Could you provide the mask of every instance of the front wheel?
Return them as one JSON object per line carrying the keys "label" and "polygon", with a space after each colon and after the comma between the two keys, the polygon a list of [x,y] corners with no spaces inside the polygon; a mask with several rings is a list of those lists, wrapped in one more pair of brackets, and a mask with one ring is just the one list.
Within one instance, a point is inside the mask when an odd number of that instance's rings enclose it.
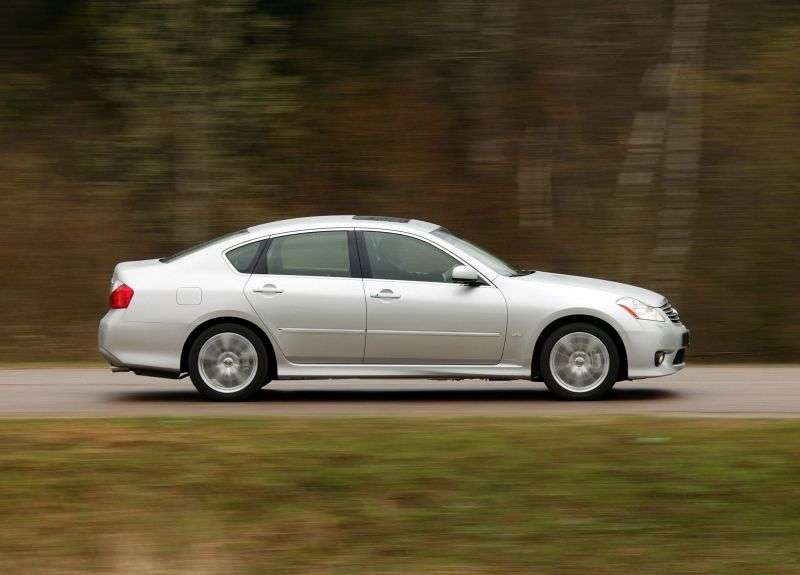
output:
{"label": "front wheel", "polygon": [[551,334],[544,343],[540,359],[540,371],[547,387],[560,398],[574,400],[587,400],[599,398],[608,392],[615,384],[619,366],[619,351],[615,343],[605,330],[591,324],[576,323],[563,326]]}
{"label": "front wheel", "polygon": [[252,330],[237,324],[220,324],[207,329],[196,338],[190,349],[188,366],[189,374],[194,385],[204,397],[218,401],[231,401],[248,399],[260,390],[268,381],[268,368],[269,356],[262,340]]}

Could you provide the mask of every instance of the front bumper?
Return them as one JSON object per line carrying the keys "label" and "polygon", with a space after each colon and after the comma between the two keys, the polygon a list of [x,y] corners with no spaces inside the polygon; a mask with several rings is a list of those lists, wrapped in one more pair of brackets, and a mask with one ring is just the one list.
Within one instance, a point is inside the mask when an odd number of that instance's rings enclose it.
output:
{"label": "front bumper", "polygon": [[[628,379],[637,379],[669,375],[681,370],[685,367],[685,356],[690,337],[689,331],[682,323],[662,322],[652,322],[632,319],[633,323],[626,331],[626,349],[628,357]],[[656,365],[655,357],[657,352],[664,352],[665,356],[663,361],[660,365]]]}

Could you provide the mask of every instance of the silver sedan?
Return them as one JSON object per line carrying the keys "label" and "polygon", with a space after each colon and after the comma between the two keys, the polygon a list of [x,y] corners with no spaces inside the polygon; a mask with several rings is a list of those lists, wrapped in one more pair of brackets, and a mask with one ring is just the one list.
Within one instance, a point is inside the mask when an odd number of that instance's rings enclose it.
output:
{"label": "silver sedan", "polygon": [[417,220],[364,216],[323,216],[266,223],[233,233],[163,259],[119,263],[113,273],[108,311],[99,326],[99,350],[115,371],[131,371],[140,375],[180,378],[188,375],[205,398],[234,401],[251,397],[271,379],[360,378],[527,379],[544,382],[553,393],[564,399],[595,399],[608,392],[617,381],[669,375],[683,368],[689,334],[675,310],[663,296],[645,289],[609,281],[519,269],[437,225]]}

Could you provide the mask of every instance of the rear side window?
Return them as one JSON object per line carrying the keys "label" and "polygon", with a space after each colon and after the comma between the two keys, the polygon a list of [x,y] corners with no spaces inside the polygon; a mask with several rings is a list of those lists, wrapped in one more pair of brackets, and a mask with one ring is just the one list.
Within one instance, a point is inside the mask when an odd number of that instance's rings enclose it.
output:
{"label": "rear side window", "polygon": [[264,241],[253,242],[230,250],[225,255],[236,270],[242,273],[250,273]]}
{"label": "rear side window", "polygon": [[272,238],[269,247],[260,259],[253,273],[285,275],[340,277],[351,277],[350,255],[347,231],[325,231],[303,233]]}

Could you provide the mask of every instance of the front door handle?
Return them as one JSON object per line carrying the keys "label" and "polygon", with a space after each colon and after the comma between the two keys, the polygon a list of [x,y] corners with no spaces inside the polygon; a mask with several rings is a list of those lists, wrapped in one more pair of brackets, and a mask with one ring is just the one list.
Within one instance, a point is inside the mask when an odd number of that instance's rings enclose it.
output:
{"label": "front door handle", "polygon": [[401,297],[399,294],[395,294],[392,290],[388,289],[384,289],[379,292],[370,295],[372,298],[383,299],[398,299]]}
{"label": "front door handle", "polygon": [[269,294],[277,294],[285,292],[273,284],[266,284],[260,288],[256,288],[252,290],[254,293]]}

